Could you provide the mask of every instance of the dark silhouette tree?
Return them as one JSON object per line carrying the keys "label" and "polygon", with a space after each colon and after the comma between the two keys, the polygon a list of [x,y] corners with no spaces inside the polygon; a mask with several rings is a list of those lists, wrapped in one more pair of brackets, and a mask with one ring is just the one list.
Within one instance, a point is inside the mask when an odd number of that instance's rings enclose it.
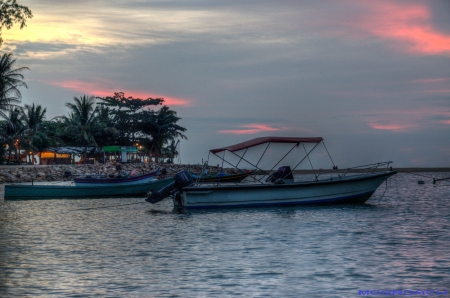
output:
{"label": "dark silhouette tree", "polygon": [[33,136],[32,142],[33,150],[37,150],[39,158],[41,165],[41,152],[50,147],[55,147],[59,146],[64,145],[64,141],[57,136],[58,132],[62,127],[62,123],[60,119],[57,119],[49,121],[44,120],[39,124],[39,129]]}
{"label": "dark silhouette tree", "polygon": [[166,156],[168,159],[168,163],[169,163],[173,164],[176,156],[180,154],[179,153],[177,149],[177,147],[180,141],[179,139],[175,140],[176,139],[172,139],[166,146],[162,148],[162,154]]}
{"label": "dark silhouette tree", "polygon": [[23,119],[28,129],[32,130],[36,133],[38,131],[40,126],[45,119],[46,117],[46,108],[44,108],[40,105],[35,105],[34,103],[31,105],[25,104],[24,108],[24,112]]}
{"label": "dark silhouette tree", "polygon": [[116,139],[118,135],[118,131],[115,127],[114,121],[111,109],[109,107],[101,105],[97,107],[96,121],[102,124],[103,129],[96,131],[94,135],[98,145],[101,147],[116,143]]}
{"label": "dark silhouette tree", "polygon": [[17,4],[16,0],[1,0],[0,3],[0,46],[2,45],[3,41],[1,34],[2,28],[5,27],[9,29],[16,23],[20,23],[20,29],[26,26],[26,22],[27,18],[32,18],[33,16],[31,11],[28,7],[21,5]]}
{"label": "dark silhouette tree", "polygon": [[136,137],[139,131],[139,120],[137,116],[137,113],[147,107],[155,105],[160,105],[164,102],[164,98],[155,98],[157,99],[150,98],[144,99],[129,97],[125,97],[124,92],[117,92],[111,97],[104,97],[106,98],[96,97],[103,101],[98,104],[101,106],[109,107],[113,120],[114,126],[118,132],[118,142],[122,145],[129,145],[133,144],[137,141]]}
{"label": "dark silhouette tree", "polygon": [[60,130],[60,134],[68,137],[74,140],[78,144],[85,147],[83,153],[86,159],[87,147],[90,146],[98,147],[97,143],[94,136],[96,130],[100,129],[101,124],[96,121],[96,113],[97,109],[95,106],[95,98],[84,95],[80,98],[74,97],[74,103],[66,103],[66,105],[71,111],[70,115],[61,117],[62,123]]}
{"label": "dark silhouette tree", "polygon": [[22,109],[19,107],[10,107],[8,110],[8,116],[7,114],[8,121],[6,121],[2,131],[0,133],[1,133],[4,144],[8,145],[8,160],[10,163],[12,159],[12,155],[13,149],[19,162],[20,147],[22,140],[22,135],[24,127],[22,120]]}
{"label": "dark silhouette tree", "polygon": [[158,112],[148,111],[142,111],[140,115],[141,122],[140,127],[142,133],[151,137],[149,142],[150,148],[150,152],[154,153],[157,163],[162,152],[163,145],[168,143],[168,142],[179,138],[184,139],[188,138],[183,134],[187,129],[177,124],[180,119],[175,111],[171,110],[168,106],[163,106]]}
{"label": "dark silhouette tree", "polygon": [[0,59],[0,117],[8,119],[5,113],[7,111],[12,107],[20,103],[22,96],[19,87],[25,86],[23,87],[27,88],[27,84],[23,81],[24,77],[21,72],[28,69],[27,67],[23,67],[15,69],[14,66],[16,62],[16,59],[13,59],[11,53],[4,53]]}
{"label": "dark silhouette tree", "polygon": [[66,103],[66,105],[71,111],[68,116],[58,117],[61,121],[59,131],[59,135],[63,138],[69,139],[71,141],[77,146],[83,146],[84,148],[83,154],[85,160],[86,158],[88,145],[96,148],[100,147],[96,139],[103,135],[113,135],[117,133],[116,129],[112,127],[108,127],[105,123],[99,120],[99,107],[95,105],[95,98],[84,95],[80,98],[74,97],[74,103]]}

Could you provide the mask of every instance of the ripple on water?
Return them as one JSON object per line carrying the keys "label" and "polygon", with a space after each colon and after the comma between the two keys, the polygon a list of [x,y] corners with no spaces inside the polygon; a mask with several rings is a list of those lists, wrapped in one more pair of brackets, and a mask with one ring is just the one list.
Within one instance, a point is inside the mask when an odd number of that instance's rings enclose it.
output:
{"label": "ripple on water", "polygon": [[434,187],[430,184],[420,185],[409,175],[400,174],[391,179],[384,194],[384,186],[364,205],[245,209],[187,212],[173,212],[170,199],[153,206],[140,199],[126,199],[127,203],[138,204],[105,208],[123,203],[118,199],[0,202],[0,297],[123,296],[135,297],[150,296],[218,296],[222,297],[247,296],[340,297],[357,296],[358,289],[396,289],[417,288],[444,289],[450,285],[448,248],[450,244],[449,227],[450,187]]}

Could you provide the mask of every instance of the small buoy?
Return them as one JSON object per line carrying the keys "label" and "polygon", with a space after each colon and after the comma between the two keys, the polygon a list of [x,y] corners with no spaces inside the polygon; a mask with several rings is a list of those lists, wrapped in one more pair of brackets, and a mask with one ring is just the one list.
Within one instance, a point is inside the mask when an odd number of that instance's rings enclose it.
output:
{"label": "small buoy", "polygon": [[421,180],[420,181],[419,179],[418,184],[425,184],[425,182]]}

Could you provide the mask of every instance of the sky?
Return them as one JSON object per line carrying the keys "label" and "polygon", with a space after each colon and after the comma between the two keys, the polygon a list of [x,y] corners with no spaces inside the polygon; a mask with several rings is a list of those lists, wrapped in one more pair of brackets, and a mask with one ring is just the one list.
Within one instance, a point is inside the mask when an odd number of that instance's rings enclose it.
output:
{"label": "sky", "polygon": [[126,96],[145,98],[164,97],[166,105],[177,112],[188,139],[180,142],[180,156],[175,162],[197,164],[208,157],[208,150],[264,136],[322,137],[334,161],[340,168],[393,160],[393,167],[450,167],[450,17],[450,1],[446,0],[365,0],[278,1],[192,0],[165,1],[101,0],[94,1],[50,0],[20,0],[19,4],[30,7],[34,16],[21,31],[17,25],[11,30],[4,30],[2,52],[13,52],[19,66],[30,67],[24,74],[29,89],[22,89],[22,103],[37,103],[47,108],[47,119],[69,113],[65,104],[82,95],[112,96],[114,92],[124,92]]}

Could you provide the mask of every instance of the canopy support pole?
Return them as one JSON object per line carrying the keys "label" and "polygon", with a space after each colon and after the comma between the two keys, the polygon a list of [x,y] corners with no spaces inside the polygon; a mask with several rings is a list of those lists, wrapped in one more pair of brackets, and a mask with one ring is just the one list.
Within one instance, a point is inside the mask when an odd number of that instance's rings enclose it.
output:
{"label": "canopy support pole", "polygon": [[[299,143],[296,143],[280,160],[267,172],[269,173],[289,154],[295,147],[298,147]],[[258,181],[262,181],[260,180],[266,176],[267,175],[263,175],[259,180],[258,178]]]}
{"label": "canopy support pole", "polygon": [[307,153],[305,157],[303,157],[300,161],[292,170],[293,171],[302,163],[304,159],[308,157],[311,152],[321,143],[319,142],[320,143],[316,143],[316,145]]}
{"label": "canopy support pole", "polygon": [[245,155],[248,149],[247,147],[244,153],[237,164],[236,163],[236,168],[237,168],[239,164],[242,160],[242,159]]}
{"label": "canopy support pole", "polygon": [[[257,169],[261,171],[265,171],[259,168],[255,165],[250,162],[237,154],[231,151],[228,151],[235,155],[239,157],[243,160],[248,163],[252,166],[253,166]],[[239,169],[236,166],[227,161],[223,159],[219,156],[217,154],[213,153],[214,155],[220,159],[221,159],[226,163],[237,169]],[[255,180],[260,182],[259,180],[254,177],[252,177],[254,180],[255,178]]]}
{"label": "canopy support pole", "polygon": [[309,162],[314,173],[315,177],[316,180],[317,178],[317,176],[314,168],[308,154],[304,144],[302,144],[306,154],[307,154]]}
{"label": "canopy support pole", "polygon": [[322,141],[322,142],[327,153],[333,165],[334,168],[335,166],[335,164],[332,158],[331,157],[331,156],[328,151],[326,146],[325,145],[324,141]]}
{"label": "canopy support pole", "polygon": [[258,165],[261,160],[263,157],[268,148],[271,143],[272,142],[269,142],[261,156],[258,161],[256,165]]}

